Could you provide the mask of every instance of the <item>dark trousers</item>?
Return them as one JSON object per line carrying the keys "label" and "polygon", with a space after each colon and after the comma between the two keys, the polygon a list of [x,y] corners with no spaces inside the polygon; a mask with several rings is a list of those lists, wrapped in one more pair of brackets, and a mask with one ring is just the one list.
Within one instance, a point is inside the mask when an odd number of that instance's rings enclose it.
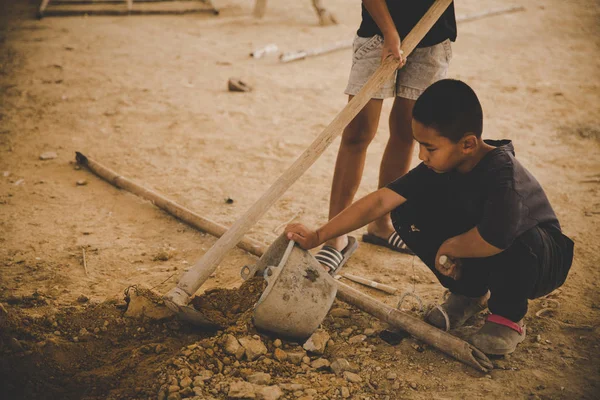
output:
{"label": "dark trousers", "polygon": [[397,232],[407,245],[434,273],[442,285],[454,293],[470,297],[481,297],[489,290],[491,296],[488,302],[489,311],[516,322],[520,321],[526,314],[528,300],[544,296],[563,284],[571,266],[573,255],[573,242],[554,227],[537,226],[520,235],[509,248],[494,256],[483,258],[469,258],[461,259],[462,266],[461,277],[456,281],[439,273],[435,267],[434,259],[441,244],[447,239],[470,229],[466,226],[453,225],[451,220],[425,221],[407,213],[396,212],[391,215]]}

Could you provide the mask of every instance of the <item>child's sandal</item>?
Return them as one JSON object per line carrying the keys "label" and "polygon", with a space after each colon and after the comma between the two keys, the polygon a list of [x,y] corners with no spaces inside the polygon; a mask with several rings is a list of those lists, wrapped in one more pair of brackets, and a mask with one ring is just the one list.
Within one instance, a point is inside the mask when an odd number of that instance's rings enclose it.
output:
{"label": "child's sandal", "polygon": [[484,325],[471,339],[471,343],[480,350],[486,354],[491,355],[505,355],[514,352],[518,344],[524,341],[526,334],[526,329],[524,325],[512,321],[506,318],[496,314],[492,314],[488,316]]}

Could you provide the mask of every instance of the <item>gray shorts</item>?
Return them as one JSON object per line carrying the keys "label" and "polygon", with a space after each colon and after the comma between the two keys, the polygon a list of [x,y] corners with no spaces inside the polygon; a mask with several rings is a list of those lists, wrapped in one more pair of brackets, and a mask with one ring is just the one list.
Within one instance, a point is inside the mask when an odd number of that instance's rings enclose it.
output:
{"label": "gray shorts", "polygon": [[[450,39],[436,45],[422,48],[416,48],[407,58],[406,65],[384,84],[371,98],[382,99],[398,96],[409,99],[416,100],[425,89],[433,83],[446,77],[447,72],[452,55]],[[366,38],[356,36],[353,43],[353,60],[348,85],[344,93],[350,95],[356,95],[380,65],[383,39],[380,35]]]}

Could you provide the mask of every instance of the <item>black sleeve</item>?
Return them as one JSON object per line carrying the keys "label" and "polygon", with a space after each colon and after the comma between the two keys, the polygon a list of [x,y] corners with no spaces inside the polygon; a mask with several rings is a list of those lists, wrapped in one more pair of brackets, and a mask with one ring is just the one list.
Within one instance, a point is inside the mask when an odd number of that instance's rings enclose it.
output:
{"label": "black sleeve", "polygon": [[523,216],[526,212],[521,196],[515,191],[514,178],[514,170],[512,164],[507,164],[490,172],[488,183],[489,183],[484,206],[483,216],[477,227],[480,234],[485,241],[498,248],[505,249],[509,247],[515,239],[522,221]]}
{"label": "black sleeve", "polygon": [[430,178],[429,175],[434,172],[430,170],[422,163],[403,176],[392,182],[385,187],[395,192],[408,200],[413,199],[423,192],[423,190],[426,186]]}

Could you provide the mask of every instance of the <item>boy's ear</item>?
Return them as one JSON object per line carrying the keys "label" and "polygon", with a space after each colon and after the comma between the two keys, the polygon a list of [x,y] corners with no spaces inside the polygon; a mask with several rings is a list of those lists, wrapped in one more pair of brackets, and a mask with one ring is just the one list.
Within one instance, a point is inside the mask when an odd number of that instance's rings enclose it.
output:
{"label": "boy's ear", "polygon": [[468,134],[462,138],[462,147],[463,151],[468,152],[475,150],[478,141],[476,136],[473,134]]}

